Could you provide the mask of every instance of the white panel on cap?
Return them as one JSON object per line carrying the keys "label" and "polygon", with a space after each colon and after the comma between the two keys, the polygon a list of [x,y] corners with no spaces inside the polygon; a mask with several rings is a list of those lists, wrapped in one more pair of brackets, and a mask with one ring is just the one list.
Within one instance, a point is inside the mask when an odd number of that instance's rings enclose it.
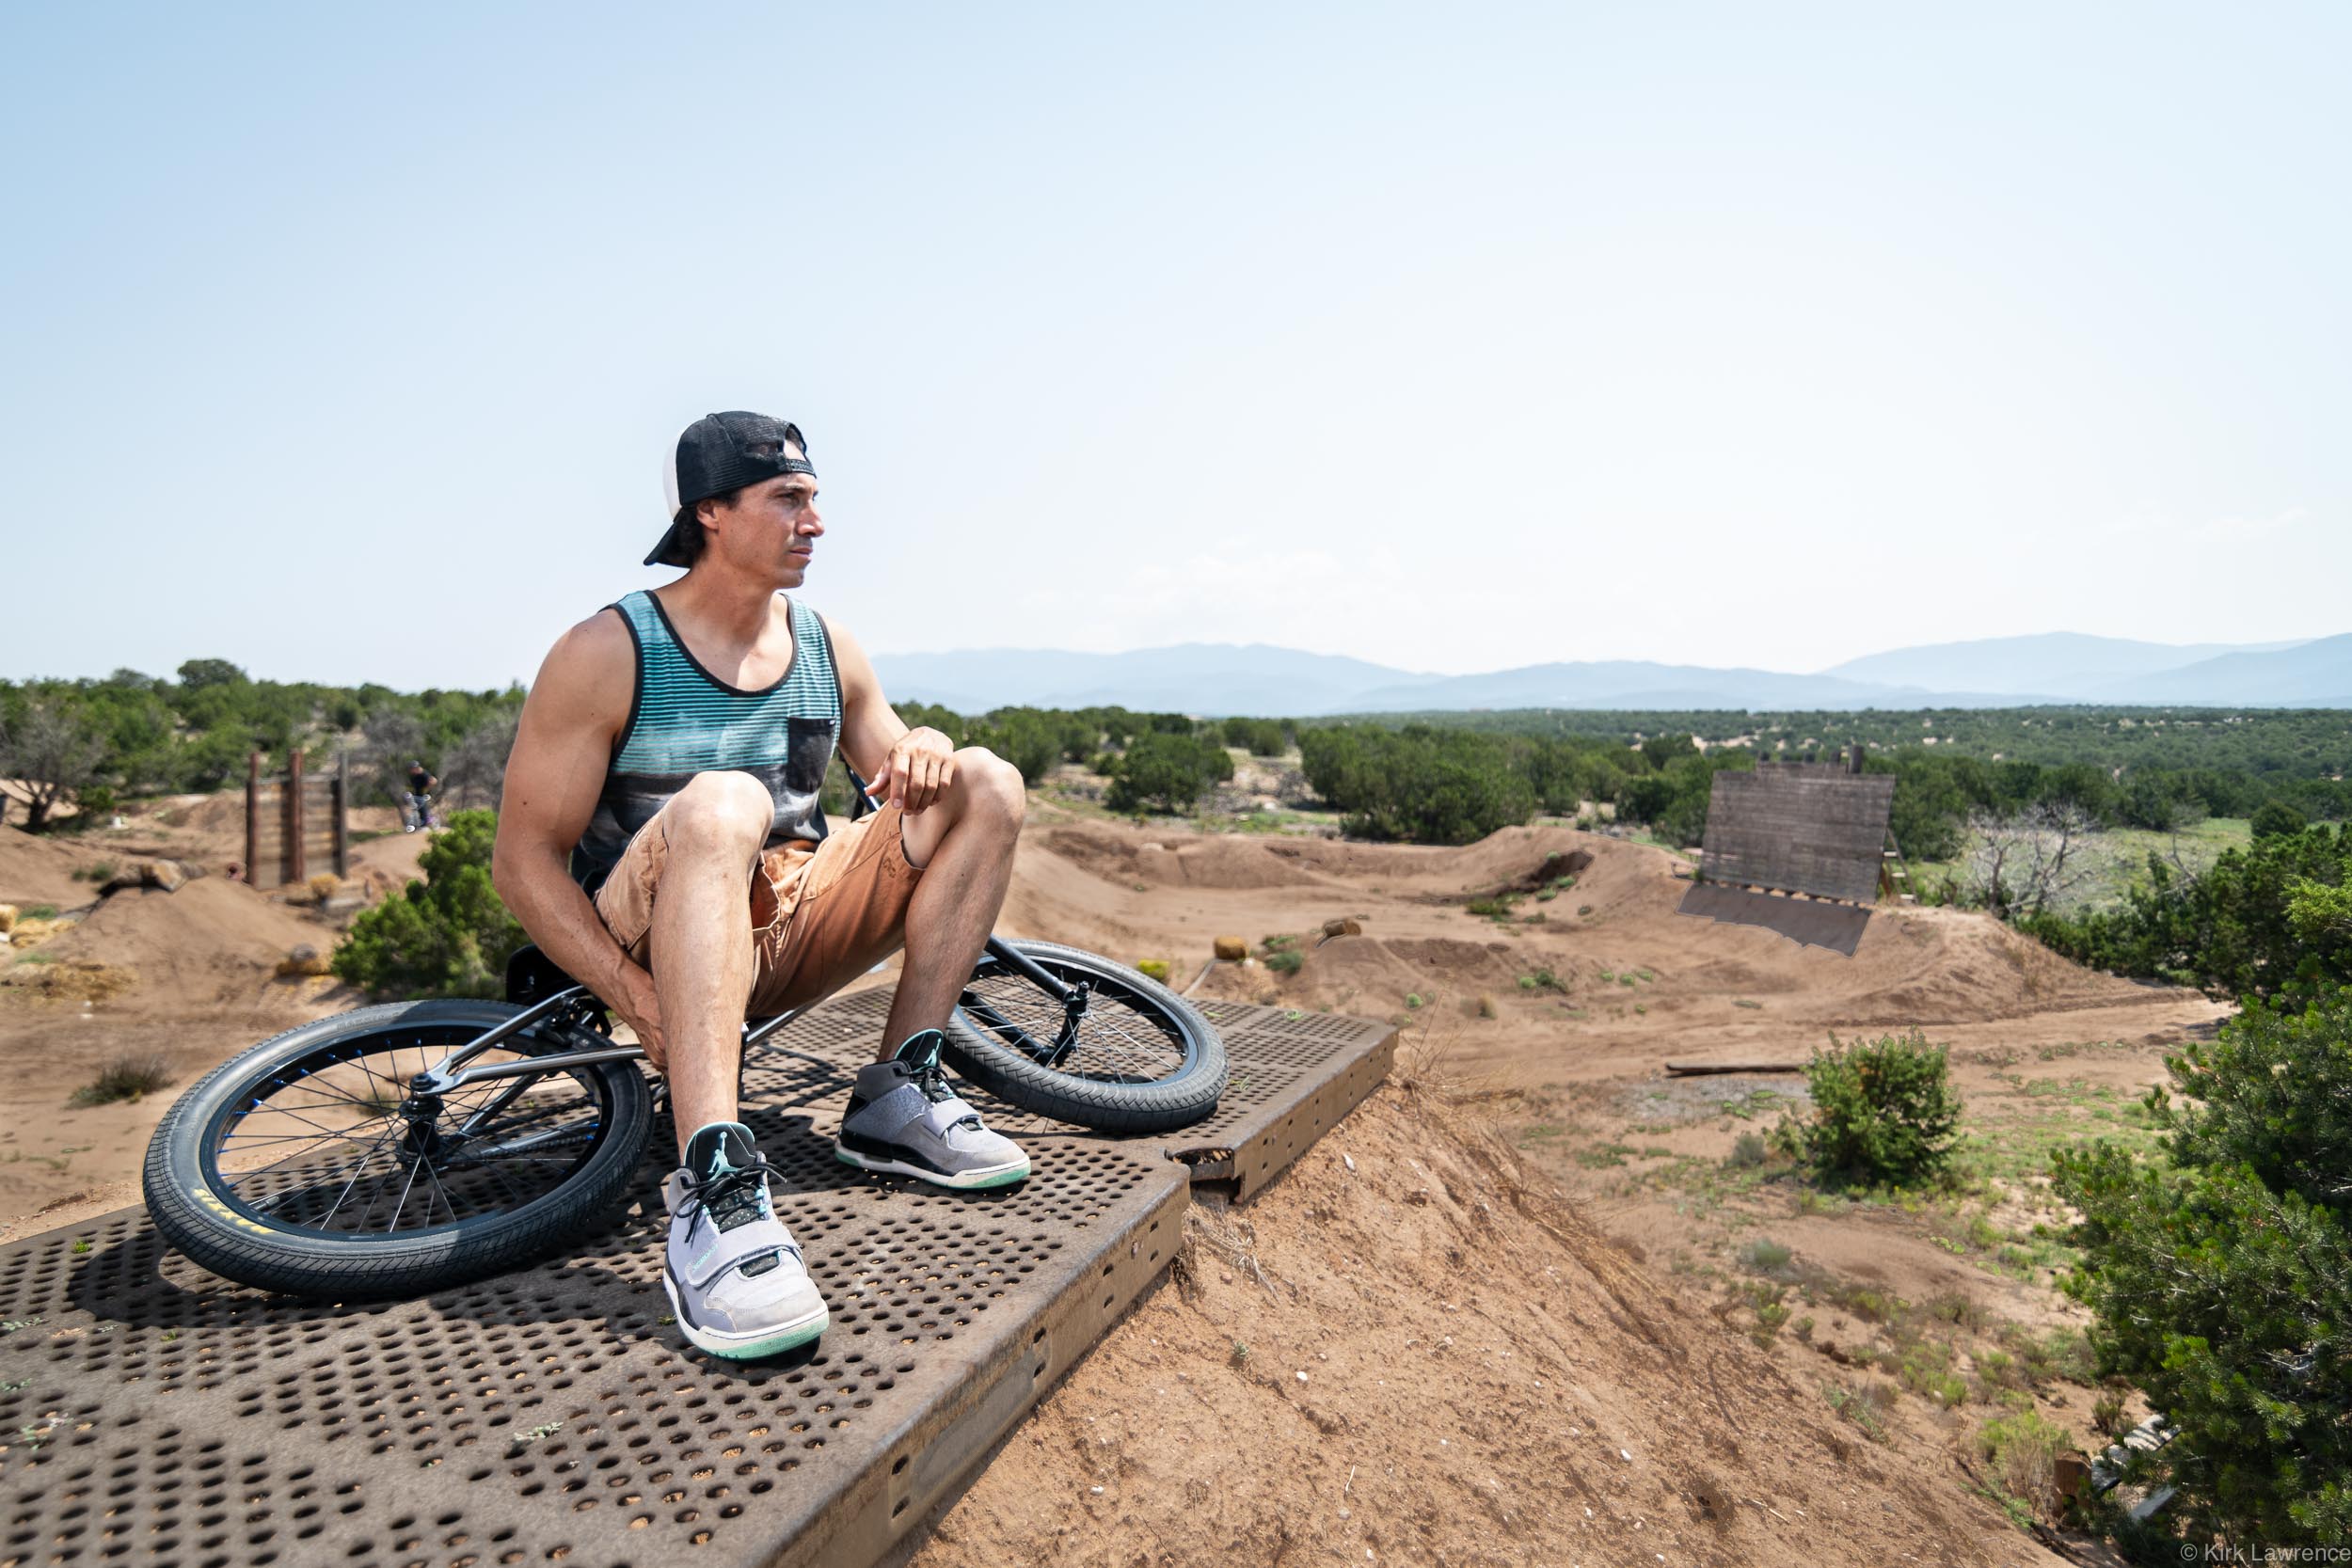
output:
{"label": "white panel on cap", "polygon": [[674,440],[663,467],[664,490],[667,502],[664,517],[674,519],[681,505],[680,491],[676,464],[678,448],[684,437],[685,431],[681,431],[680,436]]}

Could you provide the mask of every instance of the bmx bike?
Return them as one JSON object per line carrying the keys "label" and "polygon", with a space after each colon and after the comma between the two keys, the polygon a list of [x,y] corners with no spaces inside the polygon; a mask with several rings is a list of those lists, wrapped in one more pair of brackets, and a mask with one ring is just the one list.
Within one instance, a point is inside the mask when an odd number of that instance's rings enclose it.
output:
{"label": "bmx bike", "polygon": [[[152,1136],[142,1174],[145,1204],[163,1236],[196,1262],[225,1278],[274,1291],[340,1300],[421,1294],[529,1264],[581,1242],[619,1209],[655,1131],[666,1087],[641,1067],[643,1047],[612,1039],[604,1004],[529,946],[507,965],[507,1000],[440,1000],[364,1007],[296,1028],[248,1049],[196,1083],[167,1112]],[[1073,947],[991,937],[951,1017],[945,1055],[967,1078],[1018,1107],[1096,1130],[1143,1133],[1185,1126],[1212,1113],[1227,1081],[1223,1042],[1200,1013],[1174,991],[1135,970]],[[743,1024],[744,1054],[759,1051],[803,1008]]]}

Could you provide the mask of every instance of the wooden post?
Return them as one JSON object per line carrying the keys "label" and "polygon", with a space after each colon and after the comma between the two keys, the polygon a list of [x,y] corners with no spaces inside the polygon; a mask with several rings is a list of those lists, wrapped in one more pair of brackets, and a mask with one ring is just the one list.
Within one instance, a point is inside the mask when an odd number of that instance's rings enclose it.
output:
{"label": "wooden post", "polygon": [[331,800],[334,872],[340,879],[348,876],[347,811],[349,783],[348,750],[339,749],[337,771],[331,782]]}
{"label": "wooden post", "polygon": [[308,879],[303,827],[303,756],[298,743],[290,748],[287,763],[285,792],[285,879],[290,886],[307,883]]}
{"label": "wooden post", "polygon": [[246,809],[246,840],[244,874],[248,885],[259,885],[260,800],[262,756],[258,750],[249,754]]}

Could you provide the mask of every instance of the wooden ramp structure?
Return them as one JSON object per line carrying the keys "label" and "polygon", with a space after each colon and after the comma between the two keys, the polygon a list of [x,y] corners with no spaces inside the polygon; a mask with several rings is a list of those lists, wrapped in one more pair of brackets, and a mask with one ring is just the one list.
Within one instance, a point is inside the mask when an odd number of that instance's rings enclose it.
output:
{"label": "wooden ramp structure", "polygon": [[1820,763],[1759,762],[1753,770],[1718,771],[1712,778],[1699,880],[1685,894],[1677,912],[1726,923],[1760,926],[1805,945],[1820,946],[1851,957],[1887,876],[1894,775],[1862,773],[1858,745],[1845,761]]}
{"label": "wooden ramp structure", "polygon": [[1211,1002],[1202,1009],[1227,1040],[1232,1078],[1214,1117],[1177,1135],[1116,1138],[1026,1116],[971,1093],[985,1115],[1025,1141],[1036,1173],[1017,1189],[961,1195],[840,1165],[829,1148],[855,1068],[874,1054],[889,994],[874,990],[813,1008],[755,1053],[747,1069],[745,1119],[783,1175],[776,1195],[833,1311],[824,1338],[787,1357],[744,1364],[702,1357],[677,1335],[660,1281],[660,1159],[648,1160],[630,1210],[575,1254],[421,1301],[336,1305],[277,1298],[218,1280],[167,1249],[136,1207],[0,1248],[0,1564],[437,1568],[564,1562],[575,1568],[875,1564],[959,1494],[1001,1437],[1169,1268],[1193,1181],[1216,1182],[1237,1200],[1260,1191],[1386,1077],[1397,1032],[1374,1021]]}

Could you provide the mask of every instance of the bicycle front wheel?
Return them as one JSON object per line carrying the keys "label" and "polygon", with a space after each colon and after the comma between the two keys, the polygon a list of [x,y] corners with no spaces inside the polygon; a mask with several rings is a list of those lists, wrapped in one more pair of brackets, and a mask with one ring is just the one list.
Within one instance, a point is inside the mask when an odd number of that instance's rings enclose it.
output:
{"label": "bicycle front wheel", "polygon": [[[603,1062],[471,1084],[429,1101],[414,1095],[410,1082],[461,1046],[521,1010],[495,1001],[442,1001],[368,1007],[317,1022],[257,1045],[200,1080],[165,1116],[151,1143],[142,1180],[149,1212],[165,1237],[199,1265],[234,1281],[275,1291],[343,1300],[423,1293],[531,1263],[580,1240],[607,1219],[623,1196],[652,1133],[653,1113],[644,1077],[632,1062]],[[485,1053],[471,1065],[487,1067],[606,1042],[591,1032],[541,1025]]]}
{"label": "bicycle front wheel", "polygon": [[1010,1103],[1063,1121],[1111,1132],[1155,1132],[1185,1127],[1213,1114],[1226,1083],[1227,1068],[1223,1040],[1200,1014],[1175,992],[1138,972],[1095,954],[1053,943],[1020,941],[1009,944],[1065,986],[1085,986],[1085,1004],[1075,1014],[1025,974],[985,952],[950,1019],[946,1056],[966,1077]]}

